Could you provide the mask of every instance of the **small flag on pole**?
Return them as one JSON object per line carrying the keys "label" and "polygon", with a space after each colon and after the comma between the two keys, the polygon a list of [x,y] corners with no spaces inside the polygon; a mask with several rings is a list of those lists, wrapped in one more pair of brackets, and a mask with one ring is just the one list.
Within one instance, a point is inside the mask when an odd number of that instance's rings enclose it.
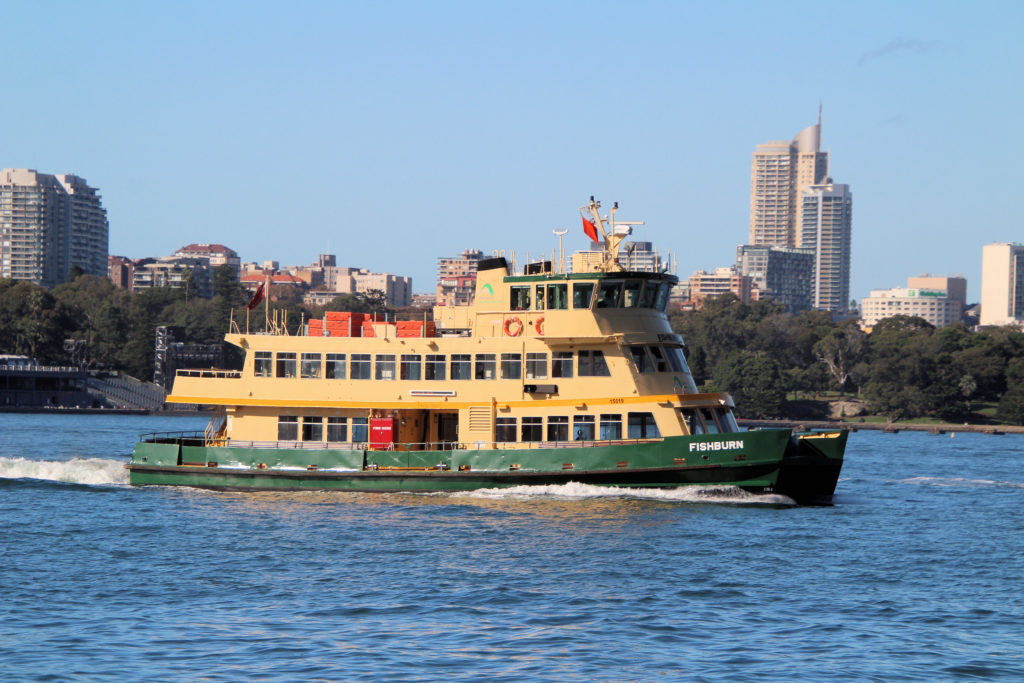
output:
{"label": "small flag on pole", "polygon": [[247,306],[247,310],[252,310],[262,301],[265,295],[265,282],[261,282],[258,287]]}
{"label": "small flag on pole", "polygon": [[596,227],[594,223],[586,218],[587,217],[582,217],[583,225],[583,229],[585,233],[592,241],[597,242],[599,241]]}

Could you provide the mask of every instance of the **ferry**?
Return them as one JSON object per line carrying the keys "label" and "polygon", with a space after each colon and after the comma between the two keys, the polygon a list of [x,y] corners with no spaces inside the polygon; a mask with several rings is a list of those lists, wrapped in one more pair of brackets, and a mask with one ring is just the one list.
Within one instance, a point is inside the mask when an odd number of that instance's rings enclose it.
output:
{"label": "ferry", "polygon": [[390,322],[377,315],[333,312],[305,323],[296,335],[270,320],[256,333],[233,322],[225,340],[245,353],[242,370],[178,370],[168,402],[214,408],[212,419],[204,432],[142,435],[127,466],[130,484],[187,486],[226,490],[321,490],[444,492],[570,483],[633,488],[724,486],[787,496],[797,504],[830,505],[842,465],[847,431],[795,432],[789,429],[740,430],[730,394],[699,392],[686,362],[684,340],[672,330],[666,313],[674,274],[630,269],[620,246],[635,224],[616,222],[617,203],[603,218],[593,197],[581,210],[584,232],[601,247],[587,267],[563,273],[548,262],[530,263],[518,274],[502,256],[479,260],[474,300],[468,305],[435,307],[432,320]]}

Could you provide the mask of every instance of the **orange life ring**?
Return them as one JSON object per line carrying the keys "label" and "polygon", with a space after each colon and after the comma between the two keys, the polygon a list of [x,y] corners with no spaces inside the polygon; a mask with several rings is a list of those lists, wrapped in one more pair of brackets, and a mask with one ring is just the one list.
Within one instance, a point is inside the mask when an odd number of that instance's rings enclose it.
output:
{"label": "orange life ring", "polygon": [[535,323],[535,327],[537,334],[543,336],[544,332],[543,331],[543,324],[546,318],[542,317],[538,318]]}
{"label": "orange life ring", "polygon": [[504,331],[507,336],[514,337],[518,336],[522,333],[523,329],[522,321],[518,318],[513,316],[507,319],[504,324]]}

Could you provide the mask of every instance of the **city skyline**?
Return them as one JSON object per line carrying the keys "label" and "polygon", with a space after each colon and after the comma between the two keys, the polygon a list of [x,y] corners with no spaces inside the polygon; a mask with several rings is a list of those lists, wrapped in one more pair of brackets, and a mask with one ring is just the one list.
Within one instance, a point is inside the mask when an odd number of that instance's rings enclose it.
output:
{"label": "city skyline", "polygon": [[[520,261],[558,249],[552,230],[568,229],[566,253],[589,247],[575,211],[592,194],[622,207],[620,218],[646,221],[632,236],[675,254],[680,278],[727,263],[750,235],[750,153],[756,144],[784,138],[814,122],[823,103],[822,151],[832,153],[835,181],[849,184],[857,198],[850,299],[925,272],[966,277],[970,302],[980,299],[981,248],[987,243],[1021,241],[1024,208],[992,187],[1016,186],[1023,175],[1013,150],[1024,146],[1014,115],[1023,96],[1013,88],[1024,60],[1014,29],[1024,12],[1018,4],[938,5],[925,16],[914,6],[860,5],[843,14],[844,31],[835,32],[829,8],[791,3],[770,7],[684,7],[660,2],[630,5],[403,6],[393,13],[361,5],[311,3],[302,13],[275,6],[184,3],[173,8],[116,2],[101,7],[8,5],[0,36],[13,54],[30,56],[0,64],[8,95],[0,115],[0,166],[79,175],[101,191],[110,226],[110,253],[138,257],[170,253],[184,241],[220,242],[237,249],[242,260],[305,263],[312,253],[337,253],[340,261],[410,275],[421,292],[436,279],[436,258],[470,248],[515,250]],[[767,56],[788,79],[767,78],[750,66]],[[793,38],[766,45],[763,37],[773,33]]]}

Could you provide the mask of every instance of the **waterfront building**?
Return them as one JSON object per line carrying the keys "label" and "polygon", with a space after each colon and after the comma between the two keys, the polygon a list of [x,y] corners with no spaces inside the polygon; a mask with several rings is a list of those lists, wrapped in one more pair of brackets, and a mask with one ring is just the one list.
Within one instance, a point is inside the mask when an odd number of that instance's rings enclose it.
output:
{"label": "waterfront building", "polygon": [[984,246],[982,252],[982,273],[980,325],[1024,325],[1024,244],[1012,243],[993,243]]}
{"label": "waterfront building", "polygon": [[813,249],[815,256],[812,304],[815,309],[837,312],[846,312],[849,303],[852,232],[852,195],[848,185],[833,183],[829,177],[824,184],[809,186],[803,193],[801,207],[801,246]]}
{"label": "waterfront building", "polygon": [[108,238],[109,228],[106,213],[97,190],[89,186],[83,178],[70,174],[43,174],[31,169],[3,169],[0,173],[0,277],[31,281],[49,288],[66,280],[72,266],[78,266],[86,273],[102,277],[107,275]]}
{"label": "waterfront building", "polygon": [[753,285],[760,293],[760,298],[768,298],[783,306],[788,313],[798,313],[812,308],[815,252],[814,248],[772,247],[764,245],[739,245],[737,249],[736,270],[740,273],[751,277]]}
{"label": "waterfront building", "polygon": [[828,173],[828,152],[821,152],[821,119],[818,123],[803,130],[790,141],[774,141],[757,145],[753,156],[751,177],[750,244],[758,246],[791,247],[802,246],[802,223],[801,198],[805,189],[823,182]]}
{"label": "waterfront building", "polygon": [[907,287],[887,289],[871,290],[870,296],[861,300],[861,326],[872,327],[883,319],[899,315],[919,317],[936,327],[942,327],[962,321],[966,295],[966,280],[962,277],[947,277],[922,276],[908,279]]}
{"label": "waterfront building", "polygon": [[467,249],[456,257],[438,257],[438,279],[435,303],[440,306],[461,305],[468,305],[473,303],[478,262],[484,257],[483,252],[479,250]]}

